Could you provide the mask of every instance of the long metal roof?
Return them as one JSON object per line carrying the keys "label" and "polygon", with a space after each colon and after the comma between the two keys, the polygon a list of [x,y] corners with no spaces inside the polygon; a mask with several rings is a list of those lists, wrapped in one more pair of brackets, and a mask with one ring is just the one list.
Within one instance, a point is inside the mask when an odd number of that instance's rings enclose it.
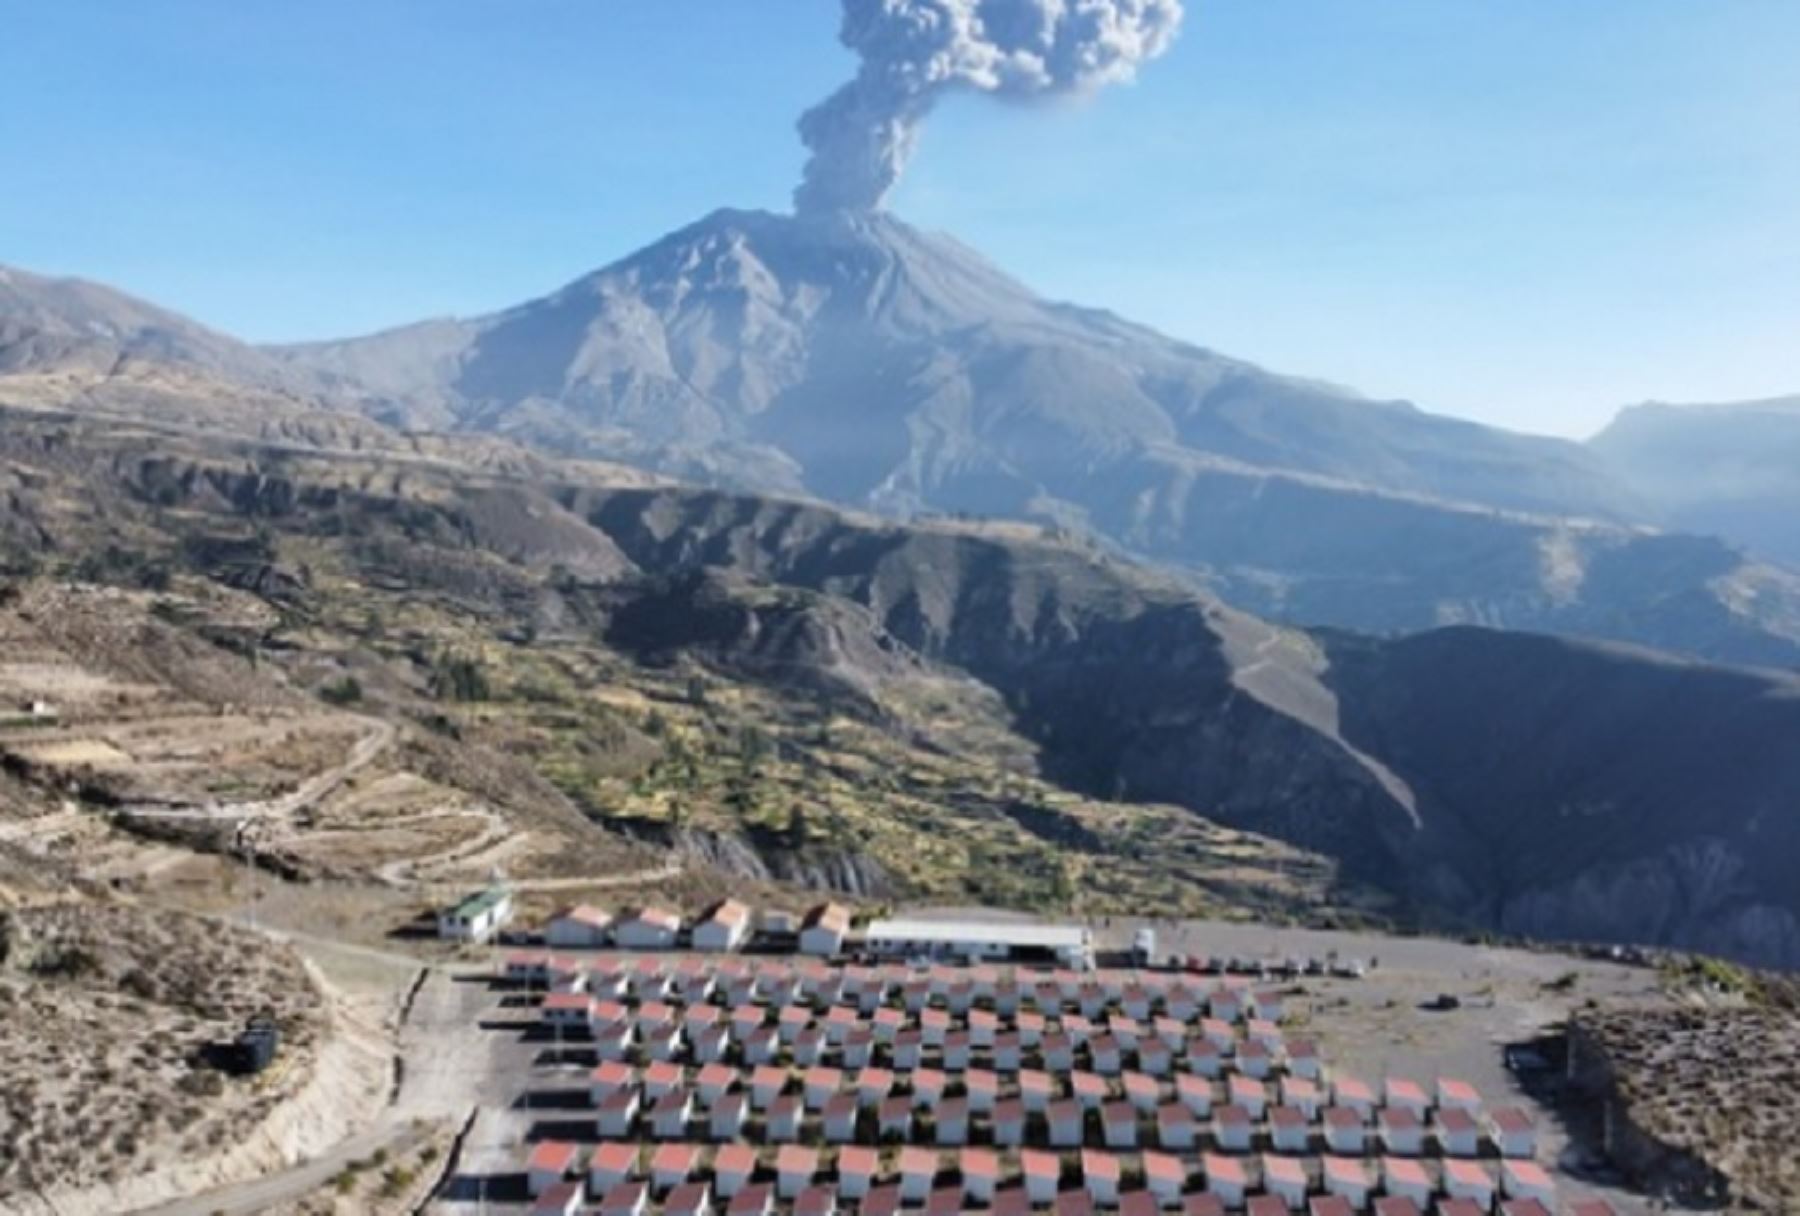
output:
{"label": "long metal roof", "polygon": [[1079,949],[1088,944],[1089,934],[1085,926],[1011,922],[1007,921],[931,920],[897,918],[874,921],[868,926],[865,936],[868,941],[915,942],[925,944],[996,944],[1020,948]]}

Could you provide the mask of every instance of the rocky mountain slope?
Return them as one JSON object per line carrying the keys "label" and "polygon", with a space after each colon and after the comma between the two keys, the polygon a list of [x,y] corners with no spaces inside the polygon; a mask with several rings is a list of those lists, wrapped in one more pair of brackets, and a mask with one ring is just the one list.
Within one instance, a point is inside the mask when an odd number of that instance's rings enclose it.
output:
{"label": "rocky mountain slope", "polygon": [[1647,404],[1625,409],[1590,444],[1618,477],[1654,506],[1668,526],[1722,536],[1770,558],[1800,566],[1800,396],[1722,405],[1686,406]]}
{"label": "rocky mountain slope", "polygon": [[801,492],[890,513],[951,512],[1048,520],[1101,535],[1126,550],[1178,568],[1242,606],[1287,621],[1393,632],[1466,622],[1640,641],[1736,662],[1800,662],[1800,583],[1709,539],[1658,536],[1628,524],[1651,513],[1593,452],[1574,444],[1498,431],[1257,368],[1096,311],[1047,301],[948,237],[920,232],[887,215],[782,216],[725,210],[541,299],[483,318],[428,323],[366,338],[271,352],[390,422],[501,434],[556,451],[613,455],[674,474],[757,491]]}
{"label": "rocky mountain slope", "polygon": [[1731,662],[1800,666],[1800,576],[1747,559],[1725,543],[1619,523],[1641,508],[1581,446],[1499,432],[1264,371],[1093,311],[1044,301],[949,238],[921,233],[888,216],[790,218],[722,211],[550,296],[486,318],[432,322],[365,339],[263,352],[99,288],[10,272],[0,314],[10,317],[10,367],[0,397],[8,404],[322,448],[526,466],[522,446],[579,452],[757,492],[807,493],[900,516],[964,512],[1048,521],[1154,560],[1264,617],[1388,633],[1466,622],[1641,642]]}
{"label": "rocky mountain slope", "polygon": [[[1770,962],[1800,962],[1800,844],[1790,794],[1800,783],[1800,681],[1624,649],[1460,627],[1394,641],[1270,626],[1156,572],[1042,528],[942,521],[906,525],[797,500],[610,482],[576,466],[516,474],[166,434],[150,445],[110,424],[16,414],[0,430],[0,531],[15,567],[141,585],[199,579],[265,604],[280,624],[220,639],[271,657],[299,682],[339,696],[352,675],[365,709],[456,732],[536,771],[602,825],[687,846],[746,873],[870,889],[1066,904],[1119,893],[1191,906],[1270,898],[1268,884],[1243,886],[1246,841],[1274,839],[1328,865],[1297,898],[1317,911],[1376,908],[1414,922],[1697,946]],[[485,702],[464,714],[441,693],[475,678],[445,656],[476,656]]]}

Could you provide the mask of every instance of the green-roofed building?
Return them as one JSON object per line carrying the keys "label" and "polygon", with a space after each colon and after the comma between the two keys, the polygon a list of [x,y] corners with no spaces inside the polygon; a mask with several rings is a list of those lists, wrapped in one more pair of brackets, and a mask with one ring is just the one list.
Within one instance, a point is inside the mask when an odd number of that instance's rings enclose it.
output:
{"label": "green-roofed building", "polygon": [[513,911],[512,892],[503,886],[494,886],[469,895],[454,905],[439,912],[438,932],[441,939],[482,943],[489,940],[511,919]]}

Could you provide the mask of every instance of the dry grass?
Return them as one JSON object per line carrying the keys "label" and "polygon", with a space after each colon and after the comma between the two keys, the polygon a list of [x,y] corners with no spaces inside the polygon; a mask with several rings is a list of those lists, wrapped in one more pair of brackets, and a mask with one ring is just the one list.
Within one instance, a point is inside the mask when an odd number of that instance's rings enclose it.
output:
{"label": "dry grass", "polygon": [[1776,1003],[1756,1001],[1737,1004],[1613,1009],[1583,1014],[1581,1028],[1603,1051],[1634,1124],[1664,1144],[1692,1153],[1730,1180],[1733,1191],[1771,1211],[1800,1211],[1800,1104],[1800,1013]]}
{"label": "dry grass", "polygon": [[[171,1156],[199,1159],[237,1142],[305,1079],[325,1023],[319,994],[297,956],[252,934],[178,914],[118,905],[66,903],[15,909],[0,915],[0,1175],[0,1199],[12,1193],[85,1180],[106,1183]],[[208,1045],[229,1039],[251,1015],[272,1013],[283,1032],[284,1048],[276,1069],[255,1080],[229,1079],[201,1063]]]}

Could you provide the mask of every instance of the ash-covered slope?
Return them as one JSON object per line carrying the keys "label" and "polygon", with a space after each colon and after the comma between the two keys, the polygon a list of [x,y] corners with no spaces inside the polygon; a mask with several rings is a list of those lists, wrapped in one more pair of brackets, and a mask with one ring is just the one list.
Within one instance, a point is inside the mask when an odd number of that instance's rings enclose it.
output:
{"label": "ash-covered slope", "polygon": [[622,435],[672,471],[706,469],[754,488],[802,488],[842,502],[1015,514],[1058,507],[1080,514],[1209,459],[1323,475],[1378,489],[1552,513],[1618,515],[1631,507],[1579,445],[1501,432],[1267,372],[1095,311],[1045,301],[951,238],[921,232],[886,214],[793,217],[723,210],[553,294],[489,317],[417,326],[362,339],[274,351],[292,365],[336,375],[395,416],[518,434],[567,448],[614,445]]}
{"label": "ash-covered slope", "polygon": [[1589,444],[1671,527],[1722,536],[1766,557],[1800,566],[1800,396],[1721,405],[1644,404],[1621,411],[1611,424]]}

